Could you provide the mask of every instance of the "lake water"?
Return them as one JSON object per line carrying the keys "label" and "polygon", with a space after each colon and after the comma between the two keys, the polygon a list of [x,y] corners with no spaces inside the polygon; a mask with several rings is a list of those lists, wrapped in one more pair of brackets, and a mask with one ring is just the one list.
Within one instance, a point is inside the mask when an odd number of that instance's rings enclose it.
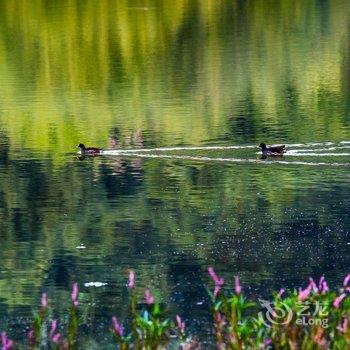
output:
{"label": "lake water", "polygon": [[[108,343],[110,316],[125,316],[127,296],[125,286],[128,269],[135,269],[139,295],[147,287],[154,289],[157,299],[169,306],[170,313],[179,312],[194,330],[206,324],[208,306],[205,284],[209,282],[206,270],[211,265],[231,284],[235,275],[241,276],[244,291],[253,296],[268,295],[273,288],[301,286],[308,277],[324,274],[334,287],[350,269],[350,25],[350,2],[345,0],[228,1],[224,0],[192,1],[83,1],[74,0],[53,2],[39,1],[1,1],[0,7],[0,328],[21,336],[43,291],[47,291],[58,314],[62,316],[69,303],[69,292],[73,281],[78,281],[86,323]],[[261,160],[256,146],[261,142],[287,144],[288,152],[284,157]],[[104,148],[105,152],[99,157],[78,158],[76,146],[80,143]],[[88,286],[89,282],[103,282],[103,287]]]}

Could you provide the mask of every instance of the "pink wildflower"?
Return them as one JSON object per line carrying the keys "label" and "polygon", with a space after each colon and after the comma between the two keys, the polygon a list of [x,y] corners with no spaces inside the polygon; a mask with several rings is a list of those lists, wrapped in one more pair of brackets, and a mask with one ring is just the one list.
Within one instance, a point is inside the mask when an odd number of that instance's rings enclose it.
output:
{"label": "pink wildflower", "polygon": [[221,289],[221,285],[215,285],[214,290],[214,294],[213,292],[214,296],[215,298],[219,293]]}
{"label": "pink wildflower", "polygon": [[307,288],[303,290],[300,287],[299,290],[298,297],[298,301],[300,302],[304,300],[309,296],[311,292],[312,286],[310,283]]}
{"label": "pink wildflower", "polygon": [[281,288],[278,294],[279,298],[280,297],[285,293],[285,289],[283,288]]}
{"label": "pink wildflower", "polygon": [[176,315],[176,317],[177,327],[180,332],[180,333],[184,333],[185,329],[185,322],[182,322],[181,317],[178,315]]}
{"label": "pink wildflower", "polygon": [[264,343],[265,347],[269,347],[272,343],[272,340],[269,338],[267,338]]}
{"label": "pink wildflower", "polygon": [[215,312],[214,317],[214,319],[219,328],[222,328],[226,323],[224,316],[219,312]]}
{"label": "pink wildflower", "polygon": [[322,294],[325,294],[329,292],[329,288],[327,282],[325,281],[323,281],[322,288]]}
{"label": "pink wildflower", "polygon": [[339,308],[341,303],[346,296],[346,293],[344,293],[340,294],[337,298],[334,299],[333,304],[334,308],[338,309]]}
{"label": "pink wildflower", "polygon": [[48,303],[47,294],[45,293],[43,293],[41,297],[41,304],[42,308],[46,309],[48,307]]}
{"label": "pink wildflower", "polygon": [[347,286],[350,280],[350,272],[345,278],[343,284],[344,287],[348,287]]}
{"label": "pink wildflower", "polygon": [[[229,332],[228,336],[227,334],[227,341],[232,344],[234,344],[238,342],[237,337],[232,332]],[[217,347],[218,350],[226,350],[226,348],[223,342],[219,343],[221,342],[217,343],[218,346]]]}
{"label": "pink wildflower", "polygon": [[346,333],[348,328],[348,318],[344,318],[344,319],[343,323],[338,325],[337,328],[339,332]]}
{"label": "pink wildflower", "polygon": [[311,286],[311,287],[314,292],[314,293],[318,294],[319,292],[319,290],[315,282],[312,278],[309,278],[309,286]]}
{"label": "pink wildflower", "polygon": [[49,335],[50,338],[54,338],[53,337],[56,331],[57,327],[57,319],[56,321],[55,319],[51,321],[51,329]]}
{"label": "pink wildflower", "polygon": [[238,296],[241,293],[242,289],[241,284],[240,286],[240,281],[238,276],[236,276],[235,279],[235,292]]}
{"label": "pink wildflower", "polygon": [[149,305],[153,304],[154,302],[154,298],[150,290],[151,289],[146,289],[145,291],[145,295],[144,295],[146,303]]}
{"label": "pink wildflower", "polygon": [[6,332],[2,332],[1,335],[2,346],[2,350],[12,350],[14,345],[13,341],[9,339],[8,338]]}
{"label": "pink wildflower", "polygon": [[216,297],[220,291],[222,286],[224,283],[224,279],[217,276],[213,268],[214,267],[208,267],[208,272],[213,281],[215,285],[214,292],[214,297]]}
{"label": "pink wildflower", "polygon": [[33,344],[35,340],[34,331],[35,330],[30,330],[28,333],[27,337],[29,344]]}
{"label": "pink wildflower", "polygon": [[79,305],[78,298],[78,283],[76,282],[72,284],[74,285],[73,286],[71,296],[72,301],[74,306],[77,307]]}
{"label": "pink wildflower", "polygon": [[133,289],[135,285],[135,274],[133,270],[130,270],[129,272],[128,287],[129,289]]}
{"label": "pink wildflower", "polygon": [[113,327],[114,331],[117,336],[122,337],[123,333],[123,329],[122,325],[118,322],[118,320],[116,316],[113,316],[112,319]]}
{"label": "pink wildflower", "polygon": [[52,340],[54,343],[58,343],[60,341],[61,335],[60,333],[56,333],[52,338]]}
{"label": "pink wildflower", "polygon": [[208,269],[207,270],[214,283],[216,283],[218,279],[218,277],[215,272],[213,267],[208,267]]}
{"label": "pink wildflower", "polygon": [[325,281],[325,277],[323,276],[321,276],[319,281],[318,286],[319,290],[322,290],[323,284]]}
{"label": "pink wildflower", "polygon": [[223,278],[218,277],[218,276],[215,272],[213,267],[208,267],[208,272],[214,283],[215,284],[223,284]]}

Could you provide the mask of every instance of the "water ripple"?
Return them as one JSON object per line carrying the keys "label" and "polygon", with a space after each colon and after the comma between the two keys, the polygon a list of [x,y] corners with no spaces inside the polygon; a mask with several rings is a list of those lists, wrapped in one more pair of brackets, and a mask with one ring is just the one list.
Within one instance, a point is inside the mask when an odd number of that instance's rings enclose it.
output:
{"label": "water ripple", "polygon": [[257,159],[231,158],[225,158],[217,157],[219,158],[200,156],[194,156],[172,155],[163,155],[148,153],[132,153],[116,151],[109,151],[107,155],[114,155],[121,156],[119,155],[128,156],[146,158],[171,159],[191,160],[198,161],[207,161],[226,162],[241,163],[268,164],[273,164],[298,165],[323,166],[327,166],[346,167],[350,166],[350,163],[338,163],[316,162],[294,161],[274,160],[270,162],[265,160]]}

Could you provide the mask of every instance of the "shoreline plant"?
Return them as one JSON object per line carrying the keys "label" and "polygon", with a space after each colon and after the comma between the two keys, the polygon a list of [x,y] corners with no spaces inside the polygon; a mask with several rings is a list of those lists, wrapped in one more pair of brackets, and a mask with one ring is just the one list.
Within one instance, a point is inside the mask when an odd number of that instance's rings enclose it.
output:
{"label": "shoreline plant", "polygon": [[[115,314],[111,318],[111,331],[118,349],[122,350],[133,349],[158,350],[163,349],[202,349],[210,347],[220,350],[240,350],[244,349],[261,350],[315,350],[332,349],[337,350],[350,349],[350,329],[349,325],[350,311],[350,274],[346,276],[339,291],[330,291],[328,284],[323,275],[318,282],[310,278],[306,288],[290,291],[282,289],[278,292],[274,292],[272,301],[258,299],[258,303],[245,298],[239,277],[235,277],[231,288],[226,288],[224,279],[217,274],[212,266],[207,270],[215,288],[208,290],[212,319],[212,342],[191,336],[186,331],[186,324],[180,315],[170,318],[166,309],[157,301],[149,288],[144,291],[143,301],[139,301],[135,291],[135,272],[130,270],[126,286],[129,294],[129,302],[128,315],[122,324]],[[81,348],[79,342],[79,293],[78,284],[74,282],[72,288],[68,322],[59,325],[59,321],[52,316],[53,312],[47,294],[42,293],[39,310],[34,316],[33,322],[25,341],[14,342],[5,331],[1,332],[1,350],[28,349],[49,349],[60,350]]]}

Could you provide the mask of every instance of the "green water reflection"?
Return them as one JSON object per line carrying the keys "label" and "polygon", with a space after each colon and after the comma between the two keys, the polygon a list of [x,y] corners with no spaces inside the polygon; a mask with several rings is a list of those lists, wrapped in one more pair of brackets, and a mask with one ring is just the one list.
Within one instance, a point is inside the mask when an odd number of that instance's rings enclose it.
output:
{"label": "green water reflection", "polygon": [[[322,1],[184,1],[68,1],[52,2],[38,1],[4,1],[0,3],[0,259],[0,324],[30,315],[41,291],[48,290],[57,306],[65,302],[71,283],[77,279],[83,291],[82,304],[91,314],[86,323],[107,318],[114,313],[123,314],[126,297],[124,287],[127,268],[134,268],[137,273],[140,294],[145,286],[157,286],[160,300],[178,304],[185,317],[201,319],[206,266],[214,265],[228,280],[239,273],[245,283],[253,286],[250,293],[260,293],[265,286],[293,285],[309,275],[324,273],[334,282],[349,270],[349,218],[346,214],[350,207],[348,166],[331,166],[338,162],[349,164],[349,145],[350,123],[350,2],[342,0]],[[255,145],[262,141],[292,144],[321,142],[321,146],[344,155],[285,157],[289,161],[299,160],[314,165],[210,162],[196,159],[142,158],[131,156],[105,156],[79,161],[75,153],[79,142],[111,149],[191,145]],[[230,157],[253,160],[258,157],[253,148],[237,150],[167,152],[175,155]],[[99,289],[84,288],[83,283],[100,280],[109,284]],[[99,306],[89,307],[92,298]],[[184,299],[193,306],[190,313]]]}

